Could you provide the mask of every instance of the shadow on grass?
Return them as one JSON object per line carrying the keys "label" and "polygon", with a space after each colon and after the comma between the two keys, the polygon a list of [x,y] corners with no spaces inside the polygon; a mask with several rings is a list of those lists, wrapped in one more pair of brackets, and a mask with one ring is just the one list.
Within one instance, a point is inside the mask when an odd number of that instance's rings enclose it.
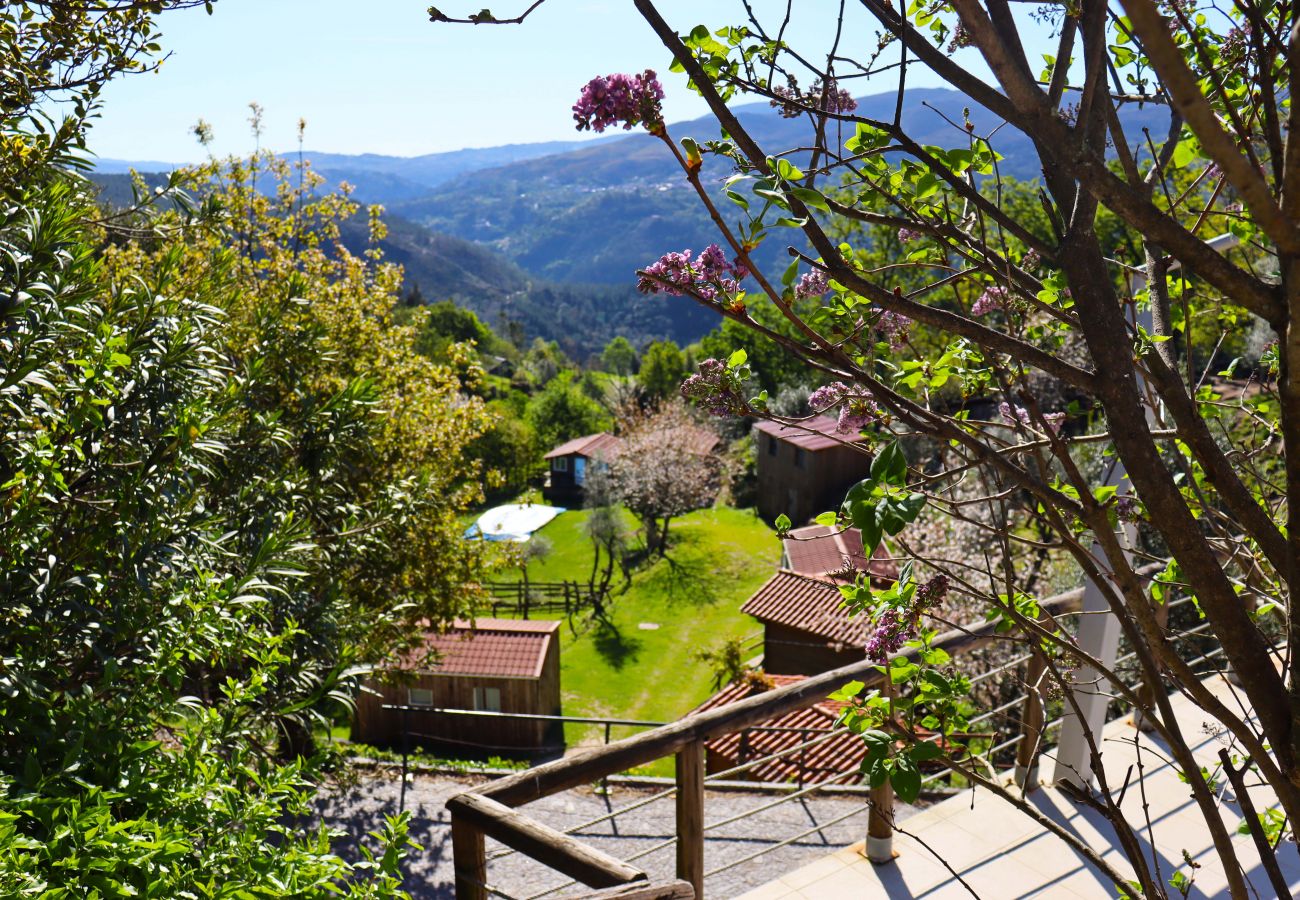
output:
{"label": "shadow on grass", "polygon": [[702,557],[692,558],[675,558],[671,554],[656,562],[656,566],[642,584],[662,596],[667,606],[711,606],[719,601],[718,586],[718,573],[714,564],[710,559]]}
{"label": "shadow on grass", "polygon": [[595,622],[592,634],[592,640],[595,650],[608,665],[616,671],[623,669],[627,664],[635,662],[639,655],[643,642],[640,638],[623,634],[616,625],[606,619],[600,619]]}

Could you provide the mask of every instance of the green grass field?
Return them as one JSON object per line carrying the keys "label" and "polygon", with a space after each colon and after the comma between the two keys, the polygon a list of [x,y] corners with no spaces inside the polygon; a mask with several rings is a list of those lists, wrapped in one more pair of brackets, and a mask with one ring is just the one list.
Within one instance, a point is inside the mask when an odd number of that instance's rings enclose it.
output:
{"label": "green grass field", "polygon": [[[772,574],[781,554],[774,532],[751,512],[721,507],[698,511],[673,521],[668,558],[651,560],[638,569],[624,591],[620,577],[610,602],[609,622],[580,625],[576,637],[567,624],[560,631],[564,714],[655,721],[673,721],[707,698],[713,689],[710,668],[695,657],[697,651],[716,647],[727,638],[748,636],[760,630],[756,622],[739,611],[740,605]],[[587,580],[592,558],[591,544],[582,529],[589,512],[577,509],[563,514],[538,532],[551,542],[552,554],[529,565],[530,581]],[[602,739],[601,729],[572,725],[566,734],[570,745]],[[635,730],[615,727],[614,738],[630,735]],[[629,513],[628,526],[636,525]]]}

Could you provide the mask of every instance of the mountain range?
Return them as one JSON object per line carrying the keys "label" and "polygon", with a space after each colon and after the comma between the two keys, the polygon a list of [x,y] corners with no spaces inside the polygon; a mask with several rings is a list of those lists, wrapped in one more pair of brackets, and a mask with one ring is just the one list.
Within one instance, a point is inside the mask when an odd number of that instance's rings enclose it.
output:
{"label": "mountain range", "polygon": [[[639,133],[584,140],[508,145],[410,157],[304,152],[330,187],[347,180],[361,202],[384,204],[390,226],[388,255],[407,266],[407,279],[431,299],[452,296],[491,320],[502,315],[515,316],[533,334],[558,339],[572,352],[590,352],[619,330],[636,341],[670,336],[689,341],[709,321],[665,306],[646,317],[645,299],[628,302],[635,271],[669,250],[698,249],[720,238],[668,149],[654,136]],[[935,88],[909,90],[902,123],[919,144],[945,147],[964,146],[969,139],[962,123],[968,118],[975,134],[992,135],[992,145],[1002,156],[1001,173],[1024,181],[1038,177],[1037,156],[1027,136],[1012,128],[998,130],[999,120],[955,91]],[[800,119],[787,119],[766,103],[738,105],[733,110],[757,143],[775,152],[803,144],[808,124]],[[1126,105],[1120,116],[1130,135],[1161,134],[1169,119],[1161,107]],[[707,117],[669,125],[673,139],[690,136],[701,142],[720,137],[716,121]],[[858,98],[858,114],[870,118],[892,120],[896,99],[893,92]],[[728,161],[707,155],[702,178],[713,190],[731,173]],[[151,164],[101,159],[97,169],[104,183],[126,178],[110,174],[129,165],[146,172]],[[759,261],[769,263],[785,256],[784,248],[769,240]],[[556,302],[557,292],[567,298],[551,315],[536,303]],[[725,200],[719,207],[728,217],[732,208]],[[849,133],[827,137],[842,143]]]}

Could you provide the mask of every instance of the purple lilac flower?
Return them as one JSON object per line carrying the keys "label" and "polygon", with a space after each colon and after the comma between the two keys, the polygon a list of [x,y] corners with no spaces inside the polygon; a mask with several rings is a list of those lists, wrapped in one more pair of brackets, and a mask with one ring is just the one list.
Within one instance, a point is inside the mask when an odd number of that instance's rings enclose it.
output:
{"label": "purple lilac flower", "polygon": [[[1017,405],[1013,407],[1005,401],[999,404],[999,411],[1003,419],[1013,426],[1018,423],[1028,428],[1033,428],[1031,413],[1024,407]],[[1056,412],[1042,415],[1044,422],[1053,434],[1059,434],[1066,417],[1065,412]]]}
{"label": "purple lilac flower", "polygon": [[826,294],[829,289],[828,279],[825,273],[819,269],[803,274],[795,288],[795,294],[798,299],[805,299]]}
{"label": "purple lilac flower", "polygon": [[962,23],[958,23],[953,33],[953,36],[948,48],[949,53],[955,52],[956,50],[973,45],[973,40],[969,32]]}
{"label": "purple lilac flower", "polygon": [[873,326],[877,333],[887,341],[891,349],[896,352],[900,351],[903,347],[912,322],[910,318],[902,314],[887,310],[881,310]]}
{"label": "purple lilac flower", "polygon": [[1030,249],[1024,253],[1021,263],[1022,268],[1032,271],[1040,266],[1041,262],[1040,254],[1035,249]]}
{"label": "purple lilac flower", "polygon": [[949,590],[949,580],[944,574],[938,574],[933,577],[918,587],[914,595],[915,605],[918,615],[922,611],[930,609],[938,605],[946,596]]}
{"label": "purple lilac flower", "polygon": [[1005,309],[1007,300],[1007,290],[1003,287],[995,285],[987,288],[977,299],[971,308],[971,314],[977,316],[983,316],[995,310]]}
{"label": "purple lilac flower", "polygon": [[848,386],[841,382],[834,382],[817,389],[808,397],[808,406],[816,412],[822,412],[836,405],[850,390]]}
{"label": "purple lilac flower", "polygon": [[865,650],[868,657],[878,662],[885,662],[901,648],[903,644],[910,636],[909,624],[897,610],[891,609],[885,612],[875,624],[875,628],[866,642]]}
{"label": "purple lilac flower", "polygon": [[712,357],[699,363],[697,373],[689,376],[680,387],[683,397],[703,407],[712,415],[720,417],[743,415],[747,408],[735,379],[724,362]]}
{"label": "purple lilac flower", "polygon": [[654,131],[662,126],[662,115],[660,102],[665,95],[654,71],[648,69],[638,76],[617,73],[595,78],[584,86],[577,103],[572,108],[578,131],[592,130],[598,133],[613,125],[622,124],[625,131],[643,123],[648,130]]}
{"label": "purple lilac flower", "polygon": [[939,574],[917,588],[909,608],[892,607],[884,611],[876,621],[874,629],[865,644],[866,656],[878,662],[883,662],[900,650],[905,642],[916,636],[923,613],[939,604],[947,594],[950,585],[946,576]]}
{"label": "purple lilac flower", "polygon": [[1219,179],[1222,175],[1222,170],[1218,163],[1212,163],[1206,168],[1205,172],[1206,178],[1211,181]]}
{"label": "purple lilac flower", "polygon": [[925,236],[923,232],[905,227],[900,227],[897,233],[897,236],[900,242],[906,244],[921,239]]}
{"label": "purple lilac flower", "polygon": [[1118,517],[1121,521],[1131,522],[1136,521],[1139,516],[1139,507],[1137,499],[1132,494],[1119,494],[1116,499],[1116,509]]}
{"label": "purple lilac flower", "polygon": [[870,397],[862,396],[849,397],[840,410],[836,427],[837,433],[859,433],[880,417],[880,409]]}
{"label": "purple lilac flower", "polygon": [[779,109],[781,116],[785,118],[797,118],[808,109],[816,109],[835,114],[853,112],[857,107],[857,103],[847,91],[840,88],[832,78],[825,87],[820,80],[815,81],[807,93],[801,92],[796,85],[774,87],[772,91],[775,96],[770,102],[771,106]]}
{"label": "purple lilac flower", "polygon": [[637,286],[640,292],[648,294],[662,293],[674,296],[682,296],[689,293],[709,301],[716,299],[719,293],[734,294],[739,290],[739,283],[748,273],[746,268],[737,262],[729,263],[719,245],[711,244],[692,261],[690,249],[664,254],[660,259],[641,270]]}
{"label": "purple lilac flower", "polygon": [[1244,22],[1241,26],[1232,28],[1224,37],[1221,49],[1221,59],[1226,62],[1237,62],[1246,56],[1247,44],[1252,32],[1250,22]]}

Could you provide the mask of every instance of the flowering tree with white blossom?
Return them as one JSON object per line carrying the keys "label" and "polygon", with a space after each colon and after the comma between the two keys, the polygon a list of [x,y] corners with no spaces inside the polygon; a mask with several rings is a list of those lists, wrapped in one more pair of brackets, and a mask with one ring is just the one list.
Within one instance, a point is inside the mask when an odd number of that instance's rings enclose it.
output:
{"label": "flowering tree with white blossom", "polygon": [[[1181,692],[1221,734],[1233,758],[1252,770],[1264,815],[1243,817],[1273,877],[1273,855],[1300,812],[1300,610],[1290,603],[1300,580],[1300,425],[1300,118],[1291,100],[1300,82],[1300,16],[1292,1],[1080,0],[1019,9],[1006,0],[868,0],[840,5],[822,48],[791,45],[802,15],[827,20],[825,7],[783,4],[767,19],[745,2],[730,25],[671,26],[651,0],[634,4],[719,123],[722,135],[670,135],[655,72],[593,79],[573,107],[579,129],[641,128],[660,139],[718,228],[718,243],[698,254],[670,252],[637,272],[641,291],[686,296],[783,347],[824,381],[811,406],[837,416],[846,441],[864,438],[877,449],[871,475],[819,521],[861,528],[869,552],[882,543],[905,563],[899,581],[886,591],[862,582],[846,591],[848,603],[876,623],[871,648],[883,659],[911,646],[904,695],[926,677],[933,688],[918,705],[946,730],[959,729],[963,682],[929,646],[957,597],[999,624],[998,637],[1047,659],[1044,693],[1063,697],[1064,713],[1078,715],[1078,672],[1091,672],[1093,687],[1138,710],[1187,781],[1234,898],[1250,892],[1217,798],[1167,695]],[[955,740],[937,748],[883,700],[851,689],[849,723],[867,736],[873,783],[890,778],[900,794],[915,794],[918,762],[938,760],[1033,813],[1017,794],[977,768]],[[1118,807],[1122,788],[1106,779],[1099,736],[1091,733],[1085,801],[1111,821],[1132,870],[1121,872],[1072,835],[1060,835],[1129,896],[1183,891],[1194,870],[1163,871],[1138,838],[1144,824]],[[1071,570],[1090,583],[1127,643],[1145,693],[1037,605]],[[1223,702],[1173,638],[1160,609],[1174,590],[1192,596],[1237,683],[1237,706]],[[715,415],[774,418],[740,354],[704,361],[683,392]],[[909,73],[922,70],[966,96],[965,111],[934,111],[950,130],[943,147],[922,142],[908,125]],[[760,97],[807,128],[794,146],[762,147],[728,103]],[[927,518],[967,524],[992,553],[913,540]],[[1028,187],[1004,177],[1001,164],[1013,138],[1035,156],[1042,175]],[[853,92],[885,83],[897,92],[892,116],[861,115]],[[784,272],[764,272],[753,251],[775,241],[790,252]],[[1155,107],[1164,126],[1132,128],[1129,110]],[[774,307],[791,327],[776,331],[751,310]],[[882,727],[912,739],[900,751]]]}

